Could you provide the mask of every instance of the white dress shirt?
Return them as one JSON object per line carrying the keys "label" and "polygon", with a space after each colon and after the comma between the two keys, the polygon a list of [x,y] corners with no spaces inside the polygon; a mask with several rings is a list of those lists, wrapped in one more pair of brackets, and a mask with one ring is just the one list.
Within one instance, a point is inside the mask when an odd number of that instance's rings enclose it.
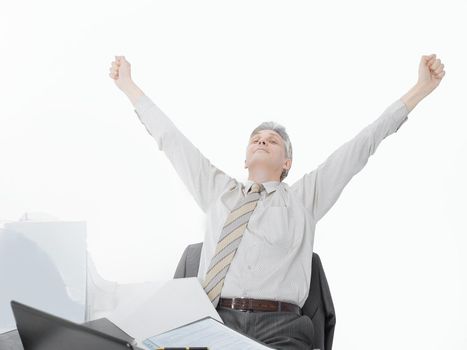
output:
{"label": "white dress shirt", "polygon": [[[389,135],[396,132],[406,120],[409,112],[402,100],[397,99],[383,111],[381,115],[353,138],[334,151],[323,163],[290,186],[285,182],[272,181],[263,183],[265,188],[250,219],[240,244],[225,278],[224,284],[221,294],[222,298],[243,297],[284,301],[294,303],[302,307],[308,297],[311,275],[311,264],[316,223],[326,214],[336,201],[351,178],[363,168],[382,140]],[[201,255],[198,278],[202,282],[214,254],[221,231],[227,217],[239,199],[243,197],[253,183],[252,181],[240,182],[226,174],[211,163],[177,128],[174,124],[151,99],[144,95],[137,100],[135,111],[140,120],[156,141],[159,149],[165,152],[180,177],[200,207],[207,214],[207,225]]]}

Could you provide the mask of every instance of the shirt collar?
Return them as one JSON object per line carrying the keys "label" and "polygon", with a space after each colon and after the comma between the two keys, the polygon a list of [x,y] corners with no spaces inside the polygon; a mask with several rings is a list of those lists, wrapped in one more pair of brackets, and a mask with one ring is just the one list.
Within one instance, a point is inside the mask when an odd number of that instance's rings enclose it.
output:
{"label": "shirt collar", "polygon": [[[281,182],[279,181],[270,181],[262,183],[267,193],[268,194],[276,190],[281,184]],[[254,183],[254,181],[250,180],[246,180],[244,183],[244,194],[246,195],[251,187]]]}

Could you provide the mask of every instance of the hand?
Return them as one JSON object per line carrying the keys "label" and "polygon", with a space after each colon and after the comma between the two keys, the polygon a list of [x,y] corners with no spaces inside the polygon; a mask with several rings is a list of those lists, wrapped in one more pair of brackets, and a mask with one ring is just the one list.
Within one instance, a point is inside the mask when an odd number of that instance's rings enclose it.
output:
{"label": "hand", "polygon": [[111,62],[111,66],[109,69],[109,76],[114,79],[115,83],[120,90],[125,91],[132,84],[131,71],[131,67],[130,63],[126,60],[124,56],[115,56],[115,61]]}
{"label": "hand", "polygon": [[441,63],[441,60],[436,58],[436,53],[428,56],[422,56],[419,66],[419,77],[417,85],[427,96],[429,94],[439,85],[445,74],[444,68],[444,64]]}

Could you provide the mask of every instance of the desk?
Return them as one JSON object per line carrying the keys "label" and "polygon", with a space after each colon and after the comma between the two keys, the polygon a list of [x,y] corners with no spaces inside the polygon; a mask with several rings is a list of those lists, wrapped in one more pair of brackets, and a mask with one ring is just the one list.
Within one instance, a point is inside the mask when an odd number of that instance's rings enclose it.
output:
{"label": "desk", "polygon": [[[127,339],[131,340],[131,338],[114,324],[106,318],[101,318],[96,320],[90,321],[83,324],[85,326],[120,338]],[[24,350],[17,330],[13,330],[6,333],[0,334],[0,350]],[[138,348],[133,348],[136,350],[142,350],[144,349]]]}

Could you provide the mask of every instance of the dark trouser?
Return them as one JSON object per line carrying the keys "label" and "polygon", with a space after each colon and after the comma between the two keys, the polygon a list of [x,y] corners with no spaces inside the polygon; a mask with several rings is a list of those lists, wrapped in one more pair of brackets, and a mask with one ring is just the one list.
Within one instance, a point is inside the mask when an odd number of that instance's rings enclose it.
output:
{"label": "dark trouser", "polygon": [[223,307],[218,307],[217,310],[225,325],[237,331],[263,343],[275,349],[311,350],[312,338],[314,330],[312,321],[307,315],[301,315],[291,312],[273,312],[243,311],[231,309]]}

